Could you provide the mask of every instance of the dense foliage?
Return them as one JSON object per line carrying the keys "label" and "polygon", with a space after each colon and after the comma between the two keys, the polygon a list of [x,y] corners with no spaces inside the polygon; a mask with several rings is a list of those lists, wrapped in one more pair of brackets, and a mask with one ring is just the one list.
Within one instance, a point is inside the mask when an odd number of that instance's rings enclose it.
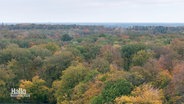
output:
{"label": "dense foliage", "polygon": [[[24,103],[73,104],[180,104],[184,103],[184,40],[183,27],[165,27],[155,26],[157,27],[148,26],[142,27],[140,26],[128,28],[113,27],[93,26],[63,25],[47,25],[25,24],[18,24],[16,25],[0,25],[0,103]],[[10,97],[11,88],[24,88],[30,95],[30,97]]]}

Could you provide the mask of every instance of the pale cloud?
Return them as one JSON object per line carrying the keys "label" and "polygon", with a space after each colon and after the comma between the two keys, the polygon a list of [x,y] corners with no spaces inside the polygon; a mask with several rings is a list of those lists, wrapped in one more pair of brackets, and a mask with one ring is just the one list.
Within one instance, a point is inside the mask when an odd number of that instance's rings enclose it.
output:
{"label": "pale cloud", "polygon": [[184,16],[183,12],[184,8],[183,3],[184,5],[184,0],[0,0],[0,22],[184,22]]}

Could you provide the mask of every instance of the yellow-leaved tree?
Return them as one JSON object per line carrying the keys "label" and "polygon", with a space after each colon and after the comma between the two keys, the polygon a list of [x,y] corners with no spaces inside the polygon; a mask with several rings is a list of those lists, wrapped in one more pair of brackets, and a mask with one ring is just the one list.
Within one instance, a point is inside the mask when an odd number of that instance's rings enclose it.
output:
{"label": "yellow-leaved tree", "polygon": [[162,90],[161,90],[154,88],[149,84],[144,84],[136,88],[131,92],[131,96],[125,96],[117,97],[115,100],[116,104],[162,104],[163,102],[164,96]]}
{"label": "yellow-leaved tree", "polygon": [[[39,78],[39,76],[36,76],[32,78],[32,81],[26,80],[21,80],[20,84],[20,88],[26,89],[26,91],[29,95],[30,93],[30,98],[29,98],[31,103],[48,103],[51,97],[48,95],[50,95],[50,91],[48,87],[47,88],[45,80]],[[25,100],[27,99],[23,99],[21,100]]]}

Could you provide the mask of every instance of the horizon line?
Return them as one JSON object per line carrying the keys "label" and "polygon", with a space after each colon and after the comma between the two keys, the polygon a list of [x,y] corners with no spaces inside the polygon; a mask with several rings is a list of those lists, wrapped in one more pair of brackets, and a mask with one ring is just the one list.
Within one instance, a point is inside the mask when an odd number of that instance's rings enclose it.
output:
{"label": "horizon line", "polygon": [[0,22],[0,24],[184,24],[184,22]]}

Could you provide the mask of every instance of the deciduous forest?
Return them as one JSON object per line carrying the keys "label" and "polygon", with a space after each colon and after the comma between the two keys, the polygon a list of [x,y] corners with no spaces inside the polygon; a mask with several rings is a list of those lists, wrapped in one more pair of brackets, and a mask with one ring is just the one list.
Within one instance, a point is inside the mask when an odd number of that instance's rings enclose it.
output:
{"label": "deciduous forest", "polygon": [[[49,104],[183,104],[184,102],[184,27],[148,26],[134,26],[126,28],[118,27],[87,25],[75,25],[29,24],[14,24],[10,25],[2,24],[0,26],[0,103],[16,103]],[[26,89],[26,92],[30,94],[30,97],[10,97],[11,88],[21,88]]]}

